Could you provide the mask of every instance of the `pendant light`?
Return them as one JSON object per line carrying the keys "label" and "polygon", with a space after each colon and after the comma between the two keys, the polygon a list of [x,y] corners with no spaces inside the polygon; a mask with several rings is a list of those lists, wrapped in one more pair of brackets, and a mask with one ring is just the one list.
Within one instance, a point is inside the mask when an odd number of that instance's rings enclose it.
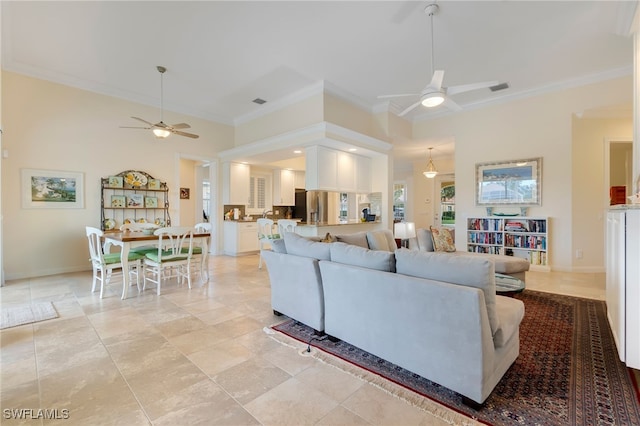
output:
{"label": "pendant light", "polygon": [[431,153],[432,147],[430,147],[429,150],[429,161],[427,166],[427,170],[423,172],[423,173],[425,177],[430,179],[434,178],[437,174],[438,173],[434,164],[432,160]]}

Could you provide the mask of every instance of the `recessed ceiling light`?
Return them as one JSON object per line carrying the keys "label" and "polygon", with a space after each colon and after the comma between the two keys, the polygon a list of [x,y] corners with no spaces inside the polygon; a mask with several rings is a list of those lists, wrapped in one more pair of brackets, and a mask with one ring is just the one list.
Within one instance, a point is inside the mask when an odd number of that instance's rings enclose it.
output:
{"label": "recessed ceiling light", "polygon": [[294,150],[293,152],[296,154],[300,154],[303,152],[300,150]]}
{"label": "recessed ceiling light", "polygon": [[349,150],[350,152],[354,152],[358,150],[355,148],[350,148]]}

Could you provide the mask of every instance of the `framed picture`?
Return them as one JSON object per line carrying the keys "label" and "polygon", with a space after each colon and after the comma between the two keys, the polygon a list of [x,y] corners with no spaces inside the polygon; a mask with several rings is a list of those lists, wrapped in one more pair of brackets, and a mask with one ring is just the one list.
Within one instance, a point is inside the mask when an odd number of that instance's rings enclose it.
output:
{"label": "framed picture", "polygon": [[180,188],[180,199],[189,199],[190,197],[190,188]]}
{"label": "framed picture", "polygon": [[125,197],[124,195],[112,195],[111,198],[111,207],[118,208],[123,208],[126,206],[126,202]]}
{"label": "framed picture", "polygon": [[532,159],[515,160],[506,162],[484,163],[476,164],[476,205],[480,206],[499,205],[541,205],[542,180],[542,158],[534,158]]}
{"label": "framed picture", "polygon": [[161,183],[159,179],[150,179],[148,182],[148,189],[155,190],[160,190],[161,188]]}
{"label": "framed picture", "polygon": [[127,207],[132,208],[141,208],[145,205],[143,203],[144,201],[144,196],[141,194],[132,194],[127,197]]}
{"label": "framed picture", "polygon": [[84,208],[84,196],[83,173],[79,172],[69,172],[33,169],[21,169],[22,208]]}
{"label": "framed picture", "polygon": [[145,207],[148,208],[157,208],[158,206],[158,198],[156,197],[145,197]]}
{"label": "framed picture", "polygon": [[123,177],[121,176],[110,176],[108,179],[108,183],[109,187],[116,188],[122,188],[123,186]]}

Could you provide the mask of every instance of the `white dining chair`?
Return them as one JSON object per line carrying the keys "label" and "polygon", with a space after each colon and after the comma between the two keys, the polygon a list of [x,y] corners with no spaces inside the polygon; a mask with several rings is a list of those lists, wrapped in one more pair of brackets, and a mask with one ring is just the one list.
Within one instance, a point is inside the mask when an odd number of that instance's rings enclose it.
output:
{"label": "white dining chair", "polygon": [[262,251],[271,248],[271,241],[275,238],[279,238],[279,235],[273,233],[274,222],[272,219],[262,218],[257,219],[259,247],[260,251],[259,268],[260,270],[262,267]]}
{"label": "white dining chair", "polygon": [[296,220],[288,219],[279,219],[277,222],[278,231],[280,238],[284,238],[284,234],[288,232],[295,232],[298,223]]}
{"label": "white dining chair", "polygon": [[[192,264],[194,268],[199,267],[200,278],[203,282],[209,279],[207,267],[203,262],[203,258],[208,254],[203,252],[203,245],[198,245],[193,247],[192,252]],[[194,227],[195,233],[208,233],[210,238],[207,238],[207,247],[210,247],[210,241],[211,239],[212,223],[203,222],[195,225]],[[187,250],[183,247],[183,251]]]}
{"label": "white dining chair", "polygon": [[[182,284],[186,278],[189,288],[191,288],[191,264],[193,244],[193,228],[189,227],[165,227],[154,230],[154,234],[158,237],[158,247],[155,252],[149,252],[145,254],[144,261],[144,275],[143,292],[146,288],[147,280],[156,284],[157,294],[161,295],[161,286],[163,280],[176,277],[178,284]],[[182,248],[186,248],[185,252]]]}
{"label": "white dining chair", "polygon": [[[100,298],[102,299],[104,295],[104,289],[111,279],[114,271],[123,273],[135,274],[138,291],[140,291],[140,276],[142,269],[142,260],[145,255],[134,252],[129,252],[128,257],[129,267],[129,271],[122,271],[121,255],[120,252],[112,253],[104,253],[101,241],[104,234],[99,228],[86,226],[86,234],[88,241],[91,262],[93,267],[92,292],[95,292],[97,281],[100,281]],[[123,287],[121,299],[125,299],[126,291],[125,282],[123,278]]]}
{"label": "white dining chair", "polygon": [[[141,223],[137,222],[129,222],[131,223],[126,223],[120,226],[120,231],[123,232],[131,231],[136,232],[142,232],[145,230],[154,230],[159,228],[159,226],[153,223],[149,223],[145,222]],[[130,250],[133,252],[141,253],[143,256],[147,253],[156,251],[157,249],[155,242],[151,244],[139,247],[135,247]]]}

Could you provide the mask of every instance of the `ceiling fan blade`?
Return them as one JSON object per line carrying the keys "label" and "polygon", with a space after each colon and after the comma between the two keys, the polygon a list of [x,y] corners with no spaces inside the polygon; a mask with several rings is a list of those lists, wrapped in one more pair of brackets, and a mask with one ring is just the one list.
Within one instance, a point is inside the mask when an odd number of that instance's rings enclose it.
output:
{"label": "ceiling fan blade", "polygon": [[150,127],[141,127],[125,126],[120,126],[120,128],[124,128],[137,129],[144,129],[148,130],[152,128]]}
{"label": "ceiling fan blade", "polygon": [[408,94],[399,94],[387,95],[383,95],[376,97],[379,99],[392,98],[401,97],[414,96],[418,96],[421,94],[417,93],[412,93]]}
{"label": "ceiling fan blade", "polygon": [[177,123],[179,124],[175,124],[168,126],[174,129],[185,129],[190,128],[192,127],[188,124],[186,123]]}
{"label": "ceiling fan blade", "polygon": [[481,82],[468,84],[464,85],[460,85],[449,87],[446,90],[447,95],[452,95],[465,92],[486,88],[499,84],[499,81],[488,81],[486,82]]}
{"label": "ceiling fan blade", "polygon": [[445,99],[442,105],[452,111],[461,111],[462,107],[455,102],[450,98],[449,97],[445,97]]}
{"label": "ceiling fan blade", "polygon": [[431,80],[430,82],[425,89],[425,91],[428,89],[432,89],[441,90],[443,82],[444,76],[444,70],[435,70]]}
{"label": "ceiling fan blade", "polygon": [[412,110],[421,104],[421,101],[417,101],[417,102],[413,104],[401,112],[399,115],[401,117],[405,115]]}
{"label": "ceiling fan blade", "polygon": [[199,136],[194,134],[189,133],[175,130],[172,130],[171,133],[178,135],[187,137],[195,139],[199,138]]}
{"label": "ceiling fan blade", "polygon": [[134,116],[130,117],[134,119],[142,122],[149,125],[149,126],[153,126],[153,123],[150,122],[145,120],[138,117],[132,117]]}

